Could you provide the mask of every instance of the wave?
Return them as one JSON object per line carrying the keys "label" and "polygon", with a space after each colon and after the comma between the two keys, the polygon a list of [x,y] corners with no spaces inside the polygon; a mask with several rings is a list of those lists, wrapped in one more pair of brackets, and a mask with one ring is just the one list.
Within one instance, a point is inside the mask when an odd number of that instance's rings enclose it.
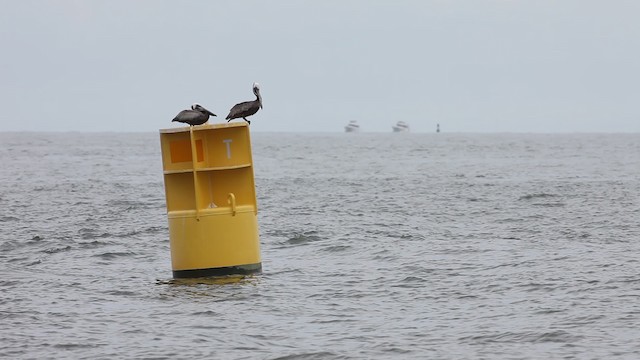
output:
{"label": "wave", "polygon": [[520,197],[519,200],[528,200],[544,198],[554,198],[559,196],[559,195],[547,193],[535,193],[531,194],[528,194]]}
{"label": "wave", "polygon": [[352,249],[352,246],[346,245],[331,245],[333,246],[329,246],[321,250],[323,251],[331,253],[336,253],[346,251]]}
{"label": "wave", "polygon": [[332,352],[321,351],[323,352],[310,352],[293,354],[279,357],[272,359],[275,360],[314,360],[337,359],[346,359],[347,357],[340,356]]}
{"label": "wave", "polygon": [[117,258],[126,257],[132,257],[136,255],[134,252],[127,251],[125,252],[107,252],[99,254],[93,255],[93,257],[96,257],[107,260],[112,260]]}
{"label": "wave", "polygon": [[69,245],[65,246],[59,247],[53,247],[42,250],[43,253],[50,254],[54,254],[56,253],[69,251],[73,248]]}
{"label": "wave", "polygon": [[460,341],[475,344],[504,343],[569,343],[581,340],[582,336],[573,335],[567,331],[557,330],[558,331],[544,332],[507,332],[488,335],[479,335],[459,338]]}
{"label": "wave", "polygon": [[281,237],[286,237],[287,239],[280,241],[276,242],[276,244],[287,246],[293,246],[304,245],[320,241],[325,239],[323,237],[319,236],[317,231],[311,230],[313,231],[297,232],[275,232]]}
{"label": "wave", "polygon": [[108,238],[112,236],[112,234],[108,232],[102,232],[102,233],[93,228],[82,228],[78,230],[78,234],[80,235],[81,239],[86,240],[104,238]]}

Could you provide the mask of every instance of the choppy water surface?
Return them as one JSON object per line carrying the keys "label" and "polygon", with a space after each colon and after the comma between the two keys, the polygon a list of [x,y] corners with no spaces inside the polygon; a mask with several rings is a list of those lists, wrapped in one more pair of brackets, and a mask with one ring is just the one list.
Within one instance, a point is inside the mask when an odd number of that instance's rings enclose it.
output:
{"label": "choppy water surface", "polygon": [[81,134],[0,133],[0,358],[85,358],[354,359],[453,359],[640,358],[640,135],[297,134],[252,133],[264,274],[226,281],[172,279],[158,134]]}

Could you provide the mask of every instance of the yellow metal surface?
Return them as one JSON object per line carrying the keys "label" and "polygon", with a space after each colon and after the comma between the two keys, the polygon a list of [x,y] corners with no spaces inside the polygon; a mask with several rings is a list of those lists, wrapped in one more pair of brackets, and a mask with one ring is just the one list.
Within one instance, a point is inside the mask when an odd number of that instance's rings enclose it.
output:
{"label": "yellow metal surface", "polygon": [[218,268],[261,263],[257,217],[257,209],[249,128],[245,123],[229,123],[177,128],[160,130],[166,201],[171,249],[172,267],[174,271]]}
{"label": "yellow metal surface", "polygon": [[171,209],[171,211],[188,210],[195,209],[195,196],[193,182],[193,173],[176,173],[174,174],[165,174],[164,178],[167,209]]}
{"label": "yellow metal surface", "polygon": [[216,209],[211,213],[202,212],[198,221],[193,214],[176,214],[176,217],[169,215],[169,226],[172,267],[174,271],[180,270],[203,269],[261,263],[257,218],[252,208],[246,206],[244,210],[237,209],[234,217],[230,211],[221,212]]}

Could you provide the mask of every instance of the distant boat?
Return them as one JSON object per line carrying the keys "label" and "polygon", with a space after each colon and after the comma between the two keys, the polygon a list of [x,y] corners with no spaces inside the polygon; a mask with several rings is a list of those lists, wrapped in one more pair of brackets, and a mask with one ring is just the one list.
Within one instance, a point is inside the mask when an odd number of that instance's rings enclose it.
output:
{"label": "distant boat", "polygon": [[355,120],[351,120],[345,127],[345,132],[358,132],[360,131],[360,127]]}
{"label": "distant boat", "polygon": [[397,125],[392,126],[393,132],[407,132],[410,130],[409,126],[406,122],[402,121],[399,121],[395,124]]}

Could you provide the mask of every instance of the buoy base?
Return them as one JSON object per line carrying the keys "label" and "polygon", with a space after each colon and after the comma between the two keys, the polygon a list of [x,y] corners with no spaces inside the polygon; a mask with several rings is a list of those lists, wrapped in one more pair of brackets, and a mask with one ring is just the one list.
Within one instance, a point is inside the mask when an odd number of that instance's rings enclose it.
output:
{"label": "buoy base", "polygon": [[173,271],[173,278],[188,278],[211,277],[216,276],[239,275],[246,275],[258,273],[262,272],[262,266],[260,262],[256,264],[241,265],[224,267],[203,269],[194,269]]}
{"label": "buoy base", "polygon": [[195,211],[173,212],[168,213],[172,267],[174,278],[184,278],[256,273],[261,270],[261,262],[257,218],[254,206],[237,206],[235,215],[230,208],[222,207],[200,211],[197,219]]}

